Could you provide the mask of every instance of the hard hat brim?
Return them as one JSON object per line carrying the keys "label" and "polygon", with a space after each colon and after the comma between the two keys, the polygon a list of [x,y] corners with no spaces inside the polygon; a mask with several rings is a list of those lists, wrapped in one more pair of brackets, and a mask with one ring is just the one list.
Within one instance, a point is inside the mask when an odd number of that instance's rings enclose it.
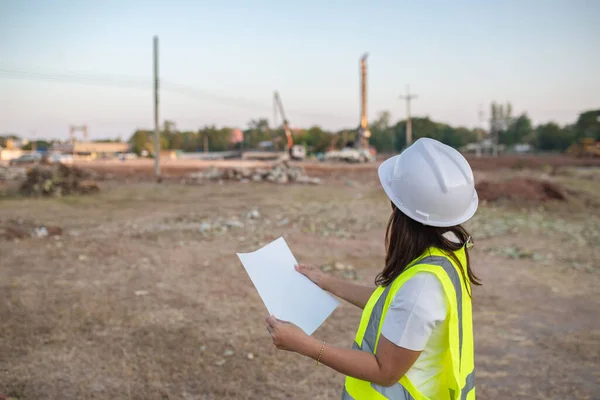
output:
{"label": "hard hat brim", "polygon": [[474,196],[467,210],[458,218],[446,221],[429,219],[427,220],[415,212],[417,210],[410,210],[405,206],[398,196],[395,195],[390,184],[392,182],[395,165],[397,160],[400,155],[396,155],[384,161],[378,168],[378,174],[380,182],[387,196],[398,209],[410,218],[416,221],[426,225],[438,227],[449,227],[461,224],[473,217],[478,207],[478,196],[476,191],[474,189]]}

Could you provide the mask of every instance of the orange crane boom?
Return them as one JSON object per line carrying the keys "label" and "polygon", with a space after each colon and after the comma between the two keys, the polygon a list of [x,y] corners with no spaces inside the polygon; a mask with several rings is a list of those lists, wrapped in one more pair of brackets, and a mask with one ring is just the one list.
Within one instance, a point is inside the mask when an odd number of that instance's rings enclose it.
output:
{"label": "orange crane boom", "polygon": [[286,117],[281,99],[278,92],[276,90],[274,93],[274,100],[280,115],[283,121],[283,127],[287,140],[287,148],[291,155],[293,144],[293,139],[291,131],[288,121]]}

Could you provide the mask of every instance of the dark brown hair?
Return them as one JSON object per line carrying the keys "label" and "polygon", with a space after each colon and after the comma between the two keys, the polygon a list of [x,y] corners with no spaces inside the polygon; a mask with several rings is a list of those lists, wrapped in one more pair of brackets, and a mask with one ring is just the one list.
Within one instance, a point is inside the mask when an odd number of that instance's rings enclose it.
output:
{"label": "dark brown hair", "polygon": [[[429,247],[435,247],[448,254],[459,268],[464,279],[468,279],[473,285],[481,285],[481,282],[471,269],[468,251],[466,251],[466,266],[462,265],[454,253],[462,247],[470,237],[469,233],[460,225],[449,227],[435,227],[422,224],[410,218],[403,213],[392,203],[392,212],[387,227],[385,239],[386,250],[385,269],[376,277],[375,284],[383,286],[388,286],[403,272],[410,263],[425,252]],[[447,232],[453,232],[460,242],[455,242],[443,236]]]}

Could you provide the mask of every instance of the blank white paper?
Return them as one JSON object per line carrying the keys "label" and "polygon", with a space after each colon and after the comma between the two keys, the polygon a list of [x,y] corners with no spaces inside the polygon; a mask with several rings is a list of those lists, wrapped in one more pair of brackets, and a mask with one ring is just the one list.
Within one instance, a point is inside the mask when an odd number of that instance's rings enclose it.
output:
{"label": "blank white paper", "polygon": [[237,253],[239,258],[270,314],[281,320],[292,322],[310,335],[326,320],[339,304],[338,300],[320,288],[306,277],[295,270],[296,260],[284,239],[282,237],[251,253]]}

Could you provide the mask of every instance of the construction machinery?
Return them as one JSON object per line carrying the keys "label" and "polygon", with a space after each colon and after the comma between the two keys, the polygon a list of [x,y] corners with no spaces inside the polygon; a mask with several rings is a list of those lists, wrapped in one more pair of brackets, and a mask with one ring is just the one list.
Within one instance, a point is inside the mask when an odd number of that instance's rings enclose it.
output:
{"label": "construction machinery", "polygon": [[279,94],[276,90],[274,93],[274,103],[278,111],[283,123],[283,127],[287,140],[287,149],[290,159],[295,160],[304,160],[306,157],[306,150],[304,146],[300,145],[294,145],[292,133],[287,119],[285,113],[281,99]]}
{"label": "construction machinery", "polygon": [[369,53],[365,53],[360,59],[361,79],[361,114],[360,123],[356,137],[354,147],[357,149],[369,149],[369,139],[371,135],[368,125],[367,114],[367,73],[366,60]]}
{"label": "construction machinery", "polygon": [[581,138],[578,142],[574,143],[567,149],[567,153],[572,156],[580,158],[589,158],[600,157],[600,141],[597,141],[593,138]]}
{"label": "construction machinery", "polygon": [[325,160],[334,161],[343,161],[355,163],[374,161],[375,158],[369,145],[369,139],[371,135],[368,125],[367,110],[367,71],[366,60],[369,53],[365,53],[360,59],[360,74],[361,80],[360,84],[361,104],[361,111],[360,122],[354,142],[351,147],[346,145],[342,150],[334,150],[328,151],[325,155]]}

